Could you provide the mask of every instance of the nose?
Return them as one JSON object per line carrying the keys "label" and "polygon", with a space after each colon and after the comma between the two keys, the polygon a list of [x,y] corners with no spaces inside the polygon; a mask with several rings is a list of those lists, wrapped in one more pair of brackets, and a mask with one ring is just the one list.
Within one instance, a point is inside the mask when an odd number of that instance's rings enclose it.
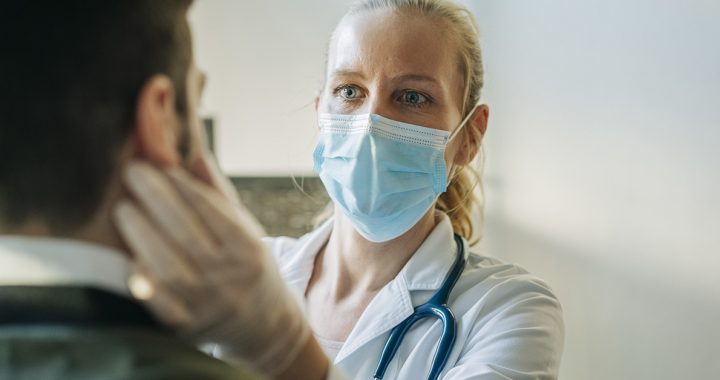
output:
{"label": "nose", "polygon": [[377,89],[373,89],[368,95],[367,101],[365,105],[367,109],[366,110],[367,113],[376,114],[386,117],[391,117],[388,113],[390,108],[385,100],[384,101],[385,97],[381,95],[380,91]]}
{"label": "nose", "polygon": [[398,114],[398,111],[393,102],[393,93],[387,89],[383,89],[381,86],[377,86],[369,91],[364,107],[365,108],[364,112],[375,114],[394,120],[402,120],[403,116]]}

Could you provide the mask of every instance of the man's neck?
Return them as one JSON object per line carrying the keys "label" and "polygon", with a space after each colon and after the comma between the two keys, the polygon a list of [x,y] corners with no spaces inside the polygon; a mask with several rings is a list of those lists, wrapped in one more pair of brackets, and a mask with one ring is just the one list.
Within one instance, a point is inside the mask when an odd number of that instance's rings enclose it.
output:
{"label": "man's neck", "polygon": [[[129,251],[121,238],[112,221],[112,207],[122,195],[121,190],[109,192],[101,204],[96,213],[84,226],[70,232],[55,232],[45,221],[35,218],[31,218],[21,225],[12,227],[0,226],[0,235],[9,235],[25,237],[44,237],[74,240],[92,243],[112,248],[130,257]],[[119,185],[111,188],[120,189]]]}
{"label": "man's neck", "polygon": [[110,228],[104,223],[92,224],[85,228],[71,233],[54,233],[44,225],[36,223],[27,223],[20,227],[9,229],[0,229],[0,236],[5,235],[10,235],[19,237],[36,238],[53,238],[74,240],[96,244],[112,248],[127,255],[127,250],[125,245],[117,233],[114,228]]}

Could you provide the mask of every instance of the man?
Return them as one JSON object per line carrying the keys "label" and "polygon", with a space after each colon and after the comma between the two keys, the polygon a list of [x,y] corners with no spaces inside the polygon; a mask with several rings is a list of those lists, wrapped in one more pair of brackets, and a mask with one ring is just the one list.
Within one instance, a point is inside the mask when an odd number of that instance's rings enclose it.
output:
{"label": "man", "polygon": [[[192,343],[178,338],[176,332],[157,320],[130,296],[127,281],[134,264],[128,247],[112,218],[118,202],[131,196],[122,183],[123,167],[139,159],[158,168],[186,167],[203,176],[202,159],[200,129],[196,111],[205,76],[194,65],[189,26],[185,16],[192,0],[27,1],[0,1],[0,32],[3,42],[0,63],[0,88],[3,94],[0,104],[0,379],[247,379],[257,377],[240,364],[232,366],[199,352]],[[272,355],[290,357],[284,366],[271,375],[279,379],[322,379],[329,365],[311,337],[291,353],[279,350]],[[253,346],[236,339],[229,351],[248,353]]]}

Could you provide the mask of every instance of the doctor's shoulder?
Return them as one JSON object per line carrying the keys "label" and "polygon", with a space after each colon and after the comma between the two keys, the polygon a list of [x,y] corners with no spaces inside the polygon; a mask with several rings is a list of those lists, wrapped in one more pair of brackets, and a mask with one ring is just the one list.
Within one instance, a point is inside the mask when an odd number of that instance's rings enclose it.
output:
{"label": "doctor's shoulder", "polygon": [[464,353],[474,352],[479,356],[486,358],[494,356],[503,363],[495,363],[530,370],[545,370],[549,373],[557,371],[564,343],[564,324],[561,305],[556,295],[547,283],[518,265],[507,263],[499,259],[470,252],[466,267],[450,298],[451,308],[460,318],[465,337]]}
{"label": "doctor's shoulder", "polygon": [[561,307],[558,299],[551,287],[544,281],[517,264],[509,263],[495,257],[484,255],[470,251],[464,271],[455,288],[456,301],[464,301],[460,299],[465,296],[474,297],[479,302],[486,302],[490,301],[504,304],[508,301],[526,297],[539,297],[546,298],[556,304],[560,312]]}

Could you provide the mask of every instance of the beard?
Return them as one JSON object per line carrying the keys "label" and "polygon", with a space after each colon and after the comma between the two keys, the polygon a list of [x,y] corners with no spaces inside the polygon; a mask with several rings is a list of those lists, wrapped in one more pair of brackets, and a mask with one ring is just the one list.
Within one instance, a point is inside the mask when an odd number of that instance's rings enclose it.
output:
{"label": "beard", "polygon": [[183,161],[185,162],[189,159],[191,148],[191,141],[189,130],[189,122],[185,121],[181,123],[181,128],[179,136],[177,149]]}

